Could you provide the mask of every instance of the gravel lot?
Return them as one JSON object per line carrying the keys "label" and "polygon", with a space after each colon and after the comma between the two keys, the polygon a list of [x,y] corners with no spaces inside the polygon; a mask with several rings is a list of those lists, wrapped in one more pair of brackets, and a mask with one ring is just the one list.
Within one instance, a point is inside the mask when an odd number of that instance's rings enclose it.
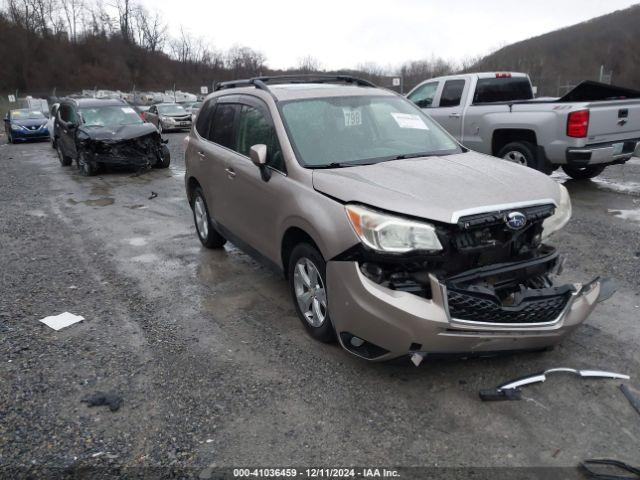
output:
{"label": "gravel lot", "polygon": [[[58,472],[84,466],[139,467],[173,467],[206,478],[211,466],[446,466],[450,467],[575,466],[584,458],[605,457],[639,463],[640,418],[618,389],[619,382],[559,376],[525,390],[523,402],[481,403],[477,389],[550,367],[600,368],[632,374],[631,387],[640,388],[640,159],[609,169],[596,181],[574,182],[557,173],[553,177],[566,183],[574,201],[574,217],[565,230],[554,237],[554,243],[569,256],[564,277],[584,282],[599,274],[619,280],[619,293],[598,308],[577,333],[551,352],[486,359],[428,360],[418,369],[406,363],[370,364],[307,337],[294,313],[285,281],[230,245],[218,253],[200,248],[183,187],[182,134],[168,134],[173,159],[170,169],[145,172],[109,171],[92,178],[81,177],[74,167],[61,167],[48,143],[0,146],[0,386],[0,464],[4,468],[49,467]],[[117,413],[103,407],[88,408],[80,399],[97,391],[114,391],[124,399]],[[37,320],[66,311],[81,315],[87,320],[57,332]]]}

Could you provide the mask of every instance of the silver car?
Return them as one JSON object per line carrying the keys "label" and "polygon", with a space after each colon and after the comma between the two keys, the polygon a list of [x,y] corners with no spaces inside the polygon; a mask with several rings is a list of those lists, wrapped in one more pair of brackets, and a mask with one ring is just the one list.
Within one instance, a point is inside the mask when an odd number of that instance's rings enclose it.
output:
{"label": "silver car", "polygon": [[207,248],[221,248],[228,240],[283,273],[289,284],[295,310],[306,330],[317,340],[338,342],[348,351],[367,360],[385,360],[409,354],[417,364],[426,355],[434,353],[490,353],[502,351],[541,349],[558,343],[590,314],[598,302],[613,294],[612,282],[596,279],[586,283],[556,284],[563,258],[545,240],[569,221],[572,206],[566,189],[540,172],[467,150],[412,103],[396,94],[356,78],[323,76],[311,78],[266,77],[223,83],[207,98],[186,141],[186,190],[200,241]]}

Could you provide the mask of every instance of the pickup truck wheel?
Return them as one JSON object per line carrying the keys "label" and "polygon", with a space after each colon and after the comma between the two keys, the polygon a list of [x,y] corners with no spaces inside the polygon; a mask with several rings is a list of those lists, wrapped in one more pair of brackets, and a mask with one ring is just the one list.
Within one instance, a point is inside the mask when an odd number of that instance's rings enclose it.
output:
{"label": "pickup truck wheel", "polygon": [[220,233],[216,231],[210,219],[207,205],[201,187],[196,187],[194,194],[194,198],[192,206],[194,221],[199,238],[203,246],[212,249],[219,249],[223,247],[226,242],[226,240]]}
{"label": "pickup truck wheel", "polygon": [[289,258],[288,269],[288,279],[294,305],[297,315],[307,331],[314,338],[325,343],[334,342],[336,337],[334,328],[329,316],[326,285],[326,264],[320,252],[314,247],[306,243],[302,243],[295,246]]}
{"label": "pickup truck wheel", "polygon": [[540,171],[539,163],[536,155],[534,145],[528,142],[511,142],[500,149],[497,156],[513,163],[516,163],[523,166],[527,166]]}
{"label": "pickup truck wheel", "polygon": [[571,166],[567,165],[563,165],[562,167],[565,173],[574,179],[578,180],[594,178],[595,177],[602,173],[606,166],[598,165],[594,165],[582,167]]}

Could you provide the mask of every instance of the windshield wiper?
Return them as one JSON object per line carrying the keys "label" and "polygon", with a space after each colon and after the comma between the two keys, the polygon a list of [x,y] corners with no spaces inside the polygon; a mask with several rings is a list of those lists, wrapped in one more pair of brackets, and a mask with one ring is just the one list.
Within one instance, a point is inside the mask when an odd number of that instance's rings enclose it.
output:
{"label": "windshield wiper", "polygon": [[307,167],[314,169],[325,169],[342,168],[360,166],[367,165],[371,165],[374,163],[360,163],[340,162],[334,162],[324,165],[311,165]]}
{"label": "windshield wiper", "polygon": [[401,154],[384,159],[383,161],[400,160],[407,159],[424,157],[428,156],[432,156],[433,154],[429,152],[416,152],[418,153],[402,154]]}

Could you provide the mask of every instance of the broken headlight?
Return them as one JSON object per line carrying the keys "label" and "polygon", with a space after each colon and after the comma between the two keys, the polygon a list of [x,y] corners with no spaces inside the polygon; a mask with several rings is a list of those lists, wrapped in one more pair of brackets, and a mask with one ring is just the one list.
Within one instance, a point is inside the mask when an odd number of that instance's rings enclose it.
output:
{"label": "broken headlight", "polygon": [[427,223],[405,219],[401,217],[379,212],[357,205],[346,205],[346,212],[351,224],[362,243],[375,250],[393,253],[401,253],[418,250],[427,251],[435,251],[442,250],[442,246],[437,236],[434,226]]}
{"label": "broken headlight", "polygon": [[560,189],[560,201],[554,214],[543,221],[542,239],[547,239],[550,235],[564,227],[571,217],[572,209],[570,198],[568,191],[563,185],[558,185]]}

